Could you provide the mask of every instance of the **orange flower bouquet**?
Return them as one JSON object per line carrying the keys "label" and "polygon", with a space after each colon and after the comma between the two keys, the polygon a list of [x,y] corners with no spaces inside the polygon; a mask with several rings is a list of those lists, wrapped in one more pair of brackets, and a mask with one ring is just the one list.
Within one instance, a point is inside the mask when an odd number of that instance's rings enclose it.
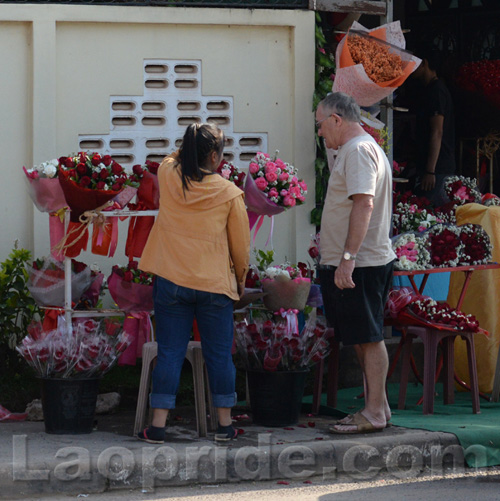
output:
{"label": "orange flower bouquet", "polygon": [[341,91],[351,95],[360,106],[371,106],[392,93],[397,87],[401,86],[408,76],[417,68],[421,61],[410,53],[404,50],[405,46],[405,40],[401,30],[399,21],[368,30],[355,21],[348,33],[339,44],[336,51],[336,64],[337,70],[333,86],[333,92]]}

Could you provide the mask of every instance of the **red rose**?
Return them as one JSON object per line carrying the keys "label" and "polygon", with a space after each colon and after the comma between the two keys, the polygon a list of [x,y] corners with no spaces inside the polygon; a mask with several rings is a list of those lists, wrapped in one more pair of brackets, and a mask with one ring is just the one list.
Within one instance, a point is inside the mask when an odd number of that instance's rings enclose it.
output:
{"label": "red rose", "polygon": [[106,185],[107,184],[103,181],[99,181],[96,185],[96,189],[100,190],[104,190]]}
{"label": "red rose", "polygon": [[142,176],[143,172],[143,169],[141,165],[137,164],[133,166],[133,173],[137,176]]}
{"label": "red rose", "polygon": [[123,169],[121,165],[116,162],[113,162],[111,166],[111,170],[113,174],[117,175],[123,172]]}
{"label": "red rose", "polygon": [[98,179],[99,177],[99,173],[97,171],[93,171],[95,172],[92,172],[91,178],[94,179]]}
{"label": "red rose", "polygon": [[93,166],[95,166],[99,165],[101,162],[101,158],[99,154],[96,154],[92,157],[91,162]]}
{"label": "red rose", "polygon": [[84,187],[86,187],[90,185],[91,183],[91,178],[87,176],[83,176],[80,180],[79,184]]}
{"label": "red rose", "polygon": [[138,262],[136,261],[130,261],[128,264],[128,268],[131,269],[137,269],[138,267]]}
{"label": "red rose", "polygon": [[102,169],[100,172],[100,179],[102,179],[104,180],[108,178],[110,174],[109,173],[106,169]]}
{"label": "red rose", "polygon": [[76,178],[77,176],[77,171],[75,169],[71,169],[69,172],[69,177],[72,178]]}
{"label": "red rose", "polygon": [[121,189],[121,185],[119,183],[115,183],[111,186],[111,190],[114,191],[120,191]]}
{"label": "red rose", "polygon": [[125,271],[123,276],[123,280],[127,282],[132,282],[133,280],[133,273],[130,271]]}
{"label": "red rose", "polygon": [[109,155],[104,155],[102,158],[102,162],[106,167],[110,165],[113,161],[111,156]]}
{"label": "red rose", "polygon": [[74,165],[73,159],[68,157],[64,159],[64,164],[66,168],[71,169]]}

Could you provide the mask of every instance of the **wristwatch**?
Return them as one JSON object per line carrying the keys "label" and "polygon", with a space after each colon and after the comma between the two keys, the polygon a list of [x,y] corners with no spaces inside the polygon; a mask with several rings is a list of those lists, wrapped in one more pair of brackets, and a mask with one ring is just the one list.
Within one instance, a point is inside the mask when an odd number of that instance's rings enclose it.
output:
{"label": "wristwatch", "polygon": [[347,261],[354,261],[356,259],[356,255],[352,254],[348,252],[344,252],[343,257],[344,260]]}

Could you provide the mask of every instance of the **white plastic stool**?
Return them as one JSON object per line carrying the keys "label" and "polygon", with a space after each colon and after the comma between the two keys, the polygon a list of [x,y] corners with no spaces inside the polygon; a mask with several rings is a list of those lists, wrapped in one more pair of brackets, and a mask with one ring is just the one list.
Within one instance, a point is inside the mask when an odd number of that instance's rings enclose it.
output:
{"label": "white plastic stool", "polygon": [[[208,393],[208,402],[210,414],[210,426],[212,431],[216,429],[217,423],[217,419],[216,410],[212,403],[207,371],[202,354],[201,345],[201,341],[189,341],[186,353],[186,358],[191,364],[193,372],[193,376],[197,432],[200,437],[206,437],[207,433],[207,424],[206,401]],[[148,399],[151,385],[151,375],[157,359],[157,342],[148,342],[143,345],[142,354],[142,367],[134,428],[134,436],[145,428]]]}

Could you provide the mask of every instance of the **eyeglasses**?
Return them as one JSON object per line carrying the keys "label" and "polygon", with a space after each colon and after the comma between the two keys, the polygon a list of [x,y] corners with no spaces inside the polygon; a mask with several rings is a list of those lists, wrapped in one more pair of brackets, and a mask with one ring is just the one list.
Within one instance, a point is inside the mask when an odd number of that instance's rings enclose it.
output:
{"label": "eyeglasses", "polygon": [[322,123],[326,120],[332,117],[332,116],[336,116],[340,118],[342,117],[342,115],[338,113],[333,113],[328,116],[320,120],[315,123],[316,124],[316,128],[321,128]]}

